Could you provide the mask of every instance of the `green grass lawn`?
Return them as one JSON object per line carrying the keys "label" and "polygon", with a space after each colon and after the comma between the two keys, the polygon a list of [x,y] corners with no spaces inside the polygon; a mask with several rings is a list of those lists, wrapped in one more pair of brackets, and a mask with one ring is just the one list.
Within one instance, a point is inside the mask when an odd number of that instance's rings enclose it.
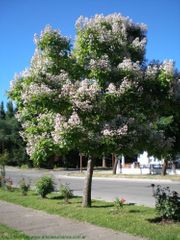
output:
{"label": "green grass lawn", "polygon": [[29,237],[18,231],[17,231],[14,229],[7,227],[6,225],[0,224],[0,239],[3,240],[8,240],[6,239],[13,240],[26,240],[30,239]]}
{"label": "green grass lawn", "polygon": [[113,203],[109,203],[101,201],[93,201],[92,208],[87,208],[85,209],[81,207],[81,197],[75,197],[71,199],[69,204],[65,204],[63,199],[56,193],[51,194],[45,199],[41,199],[36,193],[32,191],[28,193],[28,196],[22,196],[19,190],[15,190],[12,192],[5,191],[1,189],[0,192],[0,199],[3,200],[14,203],[19,204],[23,206],[28,207],[45,211],[51,214],[54,214],[87,222],[100,226],[113,229],[118,231],[125,232],[154,240],[180,240],[180,223],[168,223],[164,224],[154,221],[157,217],[154,209],[142,206],[126,205],[124,207],[119,213],[115,213]]}

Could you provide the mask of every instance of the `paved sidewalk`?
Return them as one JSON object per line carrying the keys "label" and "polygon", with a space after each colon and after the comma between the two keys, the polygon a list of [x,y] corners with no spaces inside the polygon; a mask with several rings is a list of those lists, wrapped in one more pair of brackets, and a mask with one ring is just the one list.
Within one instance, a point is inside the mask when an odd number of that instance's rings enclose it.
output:
{"label": "paved sidewalk", "polygon": [[54,239],[57,235],[56,239],[72,239],[101,240],[142,240],[143,238],[132,236],[131,235],[96,226],[91,224],[65,218],[59,216],[53,215],[48,214],[42,211],[36,210],[29,208],[24,207],[3,201],[0,201],[0,223],[24,232],[26,235],[33,236],[48,236],[47,239]]}

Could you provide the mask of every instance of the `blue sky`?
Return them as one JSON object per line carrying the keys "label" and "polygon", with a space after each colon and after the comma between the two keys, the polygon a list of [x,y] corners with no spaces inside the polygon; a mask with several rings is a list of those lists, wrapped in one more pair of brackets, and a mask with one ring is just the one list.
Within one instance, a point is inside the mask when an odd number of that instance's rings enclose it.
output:
{"label": "blue sky", "polygon": [[135,22],[147,24],[148,28],[147,38],[148,38],[146,57],[148,60],[157,59],[161,60],[168,59],[173,59],[177,65],[175,65],[180,71],[180,0],[0,0],[0,85],[0,101],[7,101],[5,93],[9,88],[10,81],[13,77],[15,73],[21,72],[26,67],[28,67],[35,48],[33,41],[34,32],[35,33],[39,34],[45,25],[49,24],[56,28],[60,29],[62,33],[74,39],[75,33],[74,25],[77,18],[81,15],[89,17],[99,13],[104,15],[116,12],[129,17]]}

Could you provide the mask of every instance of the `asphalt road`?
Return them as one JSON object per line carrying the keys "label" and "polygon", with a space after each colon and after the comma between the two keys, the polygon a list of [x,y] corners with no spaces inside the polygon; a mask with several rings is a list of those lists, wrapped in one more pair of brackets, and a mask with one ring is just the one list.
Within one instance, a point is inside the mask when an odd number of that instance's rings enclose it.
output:
{"label": "asphalt road", "polygon": [[[122,198],[121,197],[125,198],[127,203],[142,205],[153,207],[155,203],[154,198],[152,195],[152,191],[151,184],[159,184],[163,186],[169,186],[171,190],[176,190],[180,195],[180,183],[176,182],[167,181],[143,180],[139,180],[131,179],[133,180],[125,179],[93,178],[92,187],[92,199],[98,199],[108,201],[114,201],[116,197]],[[57,190],[61,184],[68,183],[70,187],[75,195],[82,195],[83,184],[84,182],[84,178],[78,177],[70,177],[63,175],[63,172],[42,170],[39,171],[35,170],[21,170],[13,168],[8,168],[6,171],[6,176],[12,179],[14,185],[18,185],[19,180],[23,177],[26,179],[30,179],[33,187],[39,177],[43,176],[48,174],[53,176],[55,180]]]}

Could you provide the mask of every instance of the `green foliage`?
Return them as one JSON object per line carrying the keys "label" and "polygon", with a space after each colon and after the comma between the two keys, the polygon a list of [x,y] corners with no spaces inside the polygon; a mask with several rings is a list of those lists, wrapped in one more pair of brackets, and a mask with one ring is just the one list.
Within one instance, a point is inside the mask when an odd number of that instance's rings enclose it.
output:
{"label": "green foliage", "polygon": [[4,104],[5,103],[1,102],[0,107],[0,119],[5,119],[5,114],[6,116],[4,108]]}
{"label": "green foliage", "polygon": [[20,136],[19,132],[21,129],[21,127],[14,115],[15,113],[12,102],[8,102],[7,105],[7,110],[5,113],[5,118],[3,119],[0,118],[0,153],[2,153],[6,148],[8,155],[6,163],[8,165],[19,165],[19,166],[23,163],[28,163],[28,157],[25,151],[25,144]]}
{"label": "green foliage", "polygon": [[60,189],[59,191],[61,195],[64,199],[65,203],[68,203],[70,198],[74,197],[73,196],[73,193],[68,184],[61,184]]}
{"label": "green foliage", "polygon": [[6,116],[8,118],[12,118],[13,117],[15,113],[15,109],[14,109],[12,101],[8,101],[7,103],[7,107]]}
{"label": "green foliage", "polygon": [[23,177],[19,182],[19,186],[23,196],[26,196],[30,188],[30,182],[27,183],[25,179]]}
{"label": "green foliage", "polygon": [[3,240],[13,240],[11,239],[18,240],[29,240],[33,238],[27,236],[20,231],[18,231],[5,225],[1,224],[0,225],[0,239]]}
{"label": "green foliage", "polygon": [[114,209],[116,213],[118,213],[122,211],[124,206],[124,204],[126,200],[123,198],[119,199],[121,198],[116,198],[114,202]]}
{"label": "green foliage", "polygon": [[9,191],[13,191],[13,182],[11,178],[9,177],[10,178],[5,178],[5,189]]}
{"label": "green foliage", "polygon": [[156,209],[159,215],[162,219],[175,220],[176,220],[180,221],[180,199],[177,192],[173,191],[170,191],[169,187],[162,188],[159,184],[155,189],[153,185],[153,190],[154,196],[156,200]]}
{"label": "green foliage", "polygon": [[53,179],[49,176],[44,176],[40,178],[36,183],[36,190],[39,195],[43,198],[45,198],[47,194],[52,193],[50,192],[54,191],[54,183]]}

